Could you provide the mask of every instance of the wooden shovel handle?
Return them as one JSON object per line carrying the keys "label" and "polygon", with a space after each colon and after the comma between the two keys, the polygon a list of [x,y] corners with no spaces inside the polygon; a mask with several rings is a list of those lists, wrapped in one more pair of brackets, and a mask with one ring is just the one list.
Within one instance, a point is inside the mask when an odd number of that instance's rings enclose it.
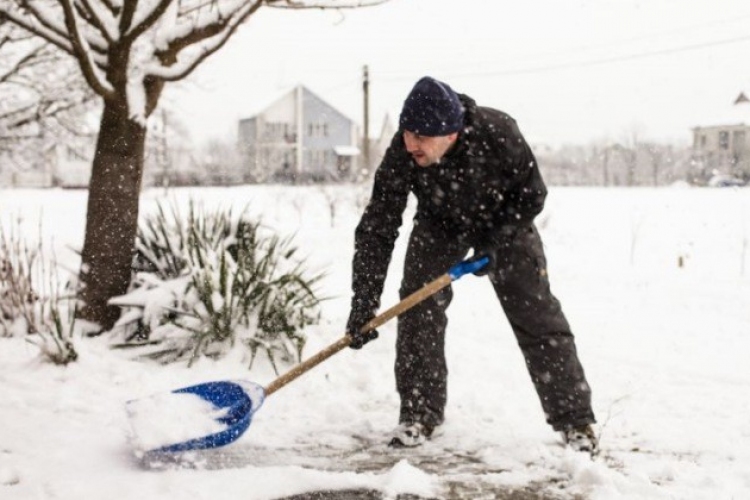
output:
{"label": "wooden shovel handle", "polygon": [[[393,318],[401,314],[447,286],[451,283],[453,279],[450,274],[444,274],[413,293],[395,305],[374,318],[362,327],[361,332],[367,332],[377,328]],[[269,384],[265,389],[266,397],[272,394],[330,357],[349,346],[352,339],[348,334],[309,358],[301,362]]]}

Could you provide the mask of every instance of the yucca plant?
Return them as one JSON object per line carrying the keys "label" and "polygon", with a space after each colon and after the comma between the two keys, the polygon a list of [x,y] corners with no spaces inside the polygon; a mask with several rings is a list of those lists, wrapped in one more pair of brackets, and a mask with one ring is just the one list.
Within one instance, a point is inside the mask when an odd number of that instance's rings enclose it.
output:
{"label": "yucca plant", "polygon": [[186,359],[189,365],[202,356],[217,357],[238,346],[249,349],[251,366],[259,351],[265,352],[274,369],[278,371],[278,361],[290,362],[300,359],[305,340],[304,328],[319,320],[319,302],[313,287],[323,275],[309,276],[290,239],[282,239],[263,230],[260,223],[248,219],[246,209],[236,216],[229,209],[206,213],[191,200],[186,218],[182,219],[177,209],[166,210],[161,205],[154,216],[146,219],[139,229],[134,268],[137,272],[133,292],[112,302],[129,308],[118,325],[125,333],[119,346],[148,347],[143,351],[149,356],[167,362]]}
{"label": "yucca plant", "polygon": [[[173,278],[179,276],[187,265],[184,255],[186,246],[184,223],[175,205],[171,205],[171,216],[166,213],[163,204],[157,204],[157,216],[144,218],[138,228],[136,239],[136,251],[133,264],[133,271],[152,273],[163,279]],[[192,214],[193,206],[191,201],[190,208]]]}

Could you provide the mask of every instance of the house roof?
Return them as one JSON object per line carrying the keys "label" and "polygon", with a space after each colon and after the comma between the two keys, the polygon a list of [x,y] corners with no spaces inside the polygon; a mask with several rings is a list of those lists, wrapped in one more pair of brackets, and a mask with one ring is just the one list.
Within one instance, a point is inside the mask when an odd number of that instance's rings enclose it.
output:
{"label": "house roof", "polygon": [[325,103],[342,116],[354,123],[357,123],[346,114],[334,106],[327,100],[323,98],[317,93],[313,91],[308,87],[302,84],[291,87],[287,87],[277,93],[273,96],[258,100],[256,105],[251,108],[240,121],[255,119],[256,117],[266,111],[278,102],[285,98],[290,94],[301,88],[303,91],[308,93]]}
{"label": "house roof", "polygon": [[750,125],[750,100],[744,92],[741,92],[732,102],[721,109],[718,109],[715,115],[711,118],[698,125],[697,128],[701,128],[736,125]]}
{"label": "house roof", "polygon": [[253,94],[251,103],[247,106],[243,106],[242,117],[240,121],[252,119],[256,117],[264,111],[271,107],[275,103],[294,90],[297,86],[285,86],[281,90],[275,91],[272,95],[267,94],[260,96]]}

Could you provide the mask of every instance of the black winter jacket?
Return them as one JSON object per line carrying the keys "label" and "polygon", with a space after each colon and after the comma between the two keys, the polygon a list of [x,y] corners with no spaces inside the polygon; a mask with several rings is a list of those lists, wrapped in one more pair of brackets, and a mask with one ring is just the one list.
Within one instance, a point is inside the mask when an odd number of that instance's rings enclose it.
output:
{"label": "black winter jacket", "polygon": [[534,156],[513,118],[498,110],[477,106],[474,100],[465,95],[459,95],[465,110],[465,128],[460,132],[457,142],[438,164],[426,167],[416,165],[405,148],[402,130],[396,134],[375,174],[372,196],[355,231],[355,253],[353,263],[353,306],[377,310],[387,271],[409,193],[414,192],[418,202],[415,219],[424,219],[449,238],[463,239],[472,247],[500,244],[503,235],[512,233],[516,227],[530,225],[542,209],[547,192]]}

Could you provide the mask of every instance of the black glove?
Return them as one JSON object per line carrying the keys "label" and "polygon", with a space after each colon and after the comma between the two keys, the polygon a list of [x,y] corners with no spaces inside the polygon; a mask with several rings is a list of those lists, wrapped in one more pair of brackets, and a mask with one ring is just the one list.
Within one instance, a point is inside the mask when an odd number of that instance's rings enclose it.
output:
{"label": "black glove", "polygon": [[473,263],[484,258],[488,258],[488,262],[484,266],[473,272],[474,276],[484,276],[490,273],[495,267],[497,260],[497,249],[490,247],[475,247],[473,256],[466,261],[470,263]]}
{"label": "black glove", "polygon": [[488,242],[479,244],[474,247],[474,253],[472,257],[468,259],[468,262],[475,262],[485,257],[489,259],[487,264],[473,273],[475,276],[484,276],[494,271],[498,268],[500,261],[503,256],[507,256],[509,248],[517,232],[517,228],[513,226],[505,226]]}
{"label": "black glove", "polygon": [[360,349],[368,342],[379,337],[377,330],[372,330],[365,332],[361,332],[362,327],[375,317],[376,308],[365,301],[354,299],[347,325],[347,334],[351,337],[351,341],[349,347],[353,349]]}

